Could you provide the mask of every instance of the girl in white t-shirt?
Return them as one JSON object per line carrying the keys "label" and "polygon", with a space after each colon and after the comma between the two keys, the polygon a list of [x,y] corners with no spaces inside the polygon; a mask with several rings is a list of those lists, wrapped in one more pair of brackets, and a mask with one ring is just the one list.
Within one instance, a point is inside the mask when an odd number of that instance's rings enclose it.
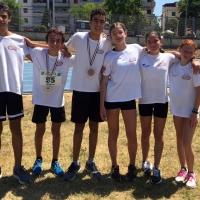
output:
{"label": "girl in white t-shirt", "polygon": [[179,48],[179,52],[181,53],[181,61],[172,65],[169,72],[170,88],[170,104],[171,112],[173,115],[174,124],[176,131],[178,156],[180,161],[181,169],[175,179],[178,182],[184,182],[186,178],[186,186],[192,188],[196,188],[196,178],[193,170],[194,164],[194,153],[192,147],[192,141],[193,137],[198,121],[198,115],[200,103],[200,74],[196,75],[192,73],[191,68],[191,59],[194,55],[197,48],[197,46],[195,42],[191,40],[184,40],[181,44]]}
{"label": "girl in white t-shirt", "polygon": [[128,171],[126,177],[128,181],[134,181],[136,178],[136,174],[135,161],[137,149],[136,124],[136,106],[135,99],[140,98],[141,94],[140,77],[139,64],[138,60],[143,48],[137,44],[127,45],[125,40],[127,33],[126,33],[124,24],[118,22],[113,24],[110,28],[110,36],[115,44],[115,48],[111,51],[106,54],[104,62],[105,70],[101,81],[100,94],[101,98],[100,109],[100,113],[102,120],[107,121],[109,130],[108,143],[109,151],[111,159],[112,164],[111,171],[111,178],[120,182],[121,178],[119,171],[119,166],[117,160],[117,140],[119,133],[119,114],[121,109],[122,116],[124,121],[128,143],[128,149],[130,161],[129,162]]}
{"label": "girl in white t-shirt", "polygon": [[[168,77],[168,70],[170,65],[175,62],[180,60],[170,53],[165,53],[161,49],[162,42],[161,37],[159,33],[155,31],[150,31],[146,36],[146,45],[149,51],[147,55],[143,56],[140,60],[141,82],[141,86],[142,98],[139,99],[139,109],[141,125],[142,132],[141,139],[143,161],[142,164],[142,169],[145,175],[150,175],[153,170],[153,174],[151,177],[151,183],[158,184],[162,182],[161,174],[159,167],[163,149],[164,144],[163,137],[164,129],[166,121],[168,110],[168,95],[167,91]],[[152,121],[152,114],[154,117],[154,128],[153,130],[155,142],[154,149],[154,167],[148,160],[148,155],[150,144],[151,125]]]}

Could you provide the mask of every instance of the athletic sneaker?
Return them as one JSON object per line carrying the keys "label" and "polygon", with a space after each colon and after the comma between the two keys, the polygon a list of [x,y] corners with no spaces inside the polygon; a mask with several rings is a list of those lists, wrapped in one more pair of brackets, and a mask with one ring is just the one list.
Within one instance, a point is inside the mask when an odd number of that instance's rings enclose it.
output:
{"label": "athletic sneaker", "polygon": [[2,171],[0,166],[0,179],[2,176]]}
{"label": "athletic sneaker", "polygon": [[136,167],[132,165],[129,165],[128,168],[128,173],[126,175],[126,179],[131,182],[135,181],[136,179]]}
{"label": "athletic sneaker", "polygon": [[184,182],[186,178],[188,171],[187,169],[181,168],[181,169],[178,174],[176,178],[175,179],[176,182]]}
{"label": "athletic sneaker", "polygon": [[187,175],[187,179],[186,186],[190,188],[195,188],[196,186],[196,177],[194,173],[188,173]]}
{"label": "athletic sneaker", "polygon": [[100,179],[101,178],[101,174],[97,168],[95,164],[95,162],[93,162],[90,164],[89,165],[86,161],[85,169],[88,173],[91,178]]}
{"label": "athletic sneaker", "polygon": [[152,163],[148,161],[144,161],[143,163],[142,161],[142,171],[143,171],[145,175],[150,175],[151,172],[153,167]]}
{"label": "athletic sneaker", "polygon": [[18,179],[19,183],[21,184],[25,184],[31,182],[30,175],[22,165],[18,170],[13,170],[13,177],[17,179]]}
{"label": "athletic sneaker", "polygon": [[32,169],[32,173],[37,176],[38,175],[40,175],[42,171],[42,167],[43,161],[40,159],[36,159]]}
{"label": "athletic sneaker", "polygon": [[74,179],[76,174],[80,171],[80,165],[77,165],[73,162],[72,162],[64,176],[64,180],[66,181],[70,181]]}
{"label": "athletic sneaker", "polygon": [[60,165],[58,161],[56,161],[51,164],[51,169],[54,173],[55,175],[59,176],[63,176],[64,174],[64,172]]}
{"label": "athletic sneaker", "polygon": [[156,169],[154,166],[153,170],[153,174],[151,178],[151,183],[154,184],[160,184],[162,182],[161,173],[159,169]]}
{"label": "athletic sneaker", "polygon": [[114,181],[119,181],[120,183],[121,179],[121,176],[119,172],[119,165],[115,165],[117,166],[113,166],[111,169],[111,179],[116,180]]}

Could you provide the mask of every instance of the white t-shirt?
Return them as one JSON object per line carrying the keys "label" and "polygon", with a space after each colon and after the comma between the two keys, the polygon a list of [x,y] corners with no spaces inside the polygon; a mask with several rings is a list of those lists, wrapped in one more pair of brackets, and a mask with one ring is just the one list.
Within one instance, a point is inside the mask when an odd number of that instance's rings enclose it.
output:
{"label": "white t-shirt", "polygon": [[105,101],[110,102],[119,102],[128,101],[142,97],[141,96],[140,76],[139,63],[139,56],[143,49],[142,47],[136,44],[130,44],[132,45],[127,45],[127,47],[122,51],[111,51],[106,54],[104,62],[104,67],[105,65],[106,69],[103,74],[106,76],[110,75],[110,78],[108,82],[106,96]]}
{"label": "white t-shirt", "polygon": [[23,86],[23,77],[24,57],[25,55],[29,54],[29,52],[25,42],[22,36],[15,34],[13,34],[9,36],[0,36],[0,92],[12,92],[20,95],[22,94]]}
{"label": "white t-shirt", "polygon": [[167,84],[168,80],[168,72],[169,66],[173,63],[178,62],[181,60],[177,58],[173,54],[167,53],[160,53],[156,56],[148,54],[140,59],[141,82],[142,98],[139,99],[139,104],[147,104],[160,103],[164,103],[168,102]]}
{"label": "white t-shirt", "polygon": [[192,112],[194,105],[196,94],[195,87],[196,87],[200,86],[200,74],[195,75],[191,70],[192,64],[191,66],[191,62],[185,66],[181,66],[180,63],[176,63],[171,66],[169,71],[170,91],[170,107],[172,115],[177,116],[188,118],[189,118]]}
{"label": "white t-shirt", "polygon": [[[78,32],[73,35],[66,44],[66,45],[69,49],[70,50],[74,50],[76,51],[74,65],[72,75],[71,84],[70,88],[73,90],[85,92],[99,92],[100,88],[100,85],[101,75],[100,71],[103,65],[103,63],[104,57],[107,52],[111,50],[111,41],[107,38],[100,38],[100,45],[92,66],[93,67],[90,67],[90,62],[89,55],[87,47],[87,43],[88,33],[86,32]],[[92,57],[97,45],[98,41],[89,39],[90,51],[90,57]],[[93,76],[88,76],[88,69],[92,68],[95,72]]]}
{"label": "white t-shirt", "polygon": [[[60,52],[57,60],[57,56],[51,56],[47,53],[48,49],[38,48],[29,48],[30,53],[33,61],[33,89],[32,100],[33,104],[40,105],[42,105],[52,107],[60,107],[64,106],[64,98],[63,94],[65,85],[67,80],[68,72],[69,68],[73,66],[74,56],[73,56],[69,58],[64,58]],[[55,71],[56,72],[58,76],[56,81],[58,83],[49,87],[52,89],[52,92],[50,93],[45,92],[46,85],[45,81],[46,76],[42,75],[47,72],[47,65],[48,67],[48,71],[51,73],[56,63],[56,59],[57,61],[57,65]],[[54,80],[53,80],[53,84],[54,84]]]}

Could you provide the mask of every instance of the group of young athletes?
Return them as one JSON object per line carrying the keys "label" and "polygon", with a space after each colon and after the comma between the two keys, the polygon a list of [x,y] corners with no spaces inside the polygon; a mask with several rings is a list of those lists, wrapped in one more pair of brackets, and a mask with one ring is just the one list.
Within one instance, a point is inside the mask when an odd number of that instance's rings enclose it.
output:
{"label": "group of young athletes", "polygon": [[[128,181],[136,181],[136,171],[135,162],[137,150],[136,119],[136,99],[139,99],[138,103],[142,133],[141,137],[142,151],[142,169],[145,175],[151,175],[151,182],[156,185],[162,182],[160,163],[164,144],[163,137],[168,110],[168,96],[167,87],[169,75],[170,87],[170,106],[176,132],[178,157],[180,162],[180,170],[175,180],[179,182],[186,182],[187,187],[196,188],[196,179],[193,168],[194,164],[194,153],[192,147],[192,140],[198,121],[198,116],[200,101],[200,74],[194,74],[192,68],[200,65],[197,61],[192,60],[197,46],[192,40],[184,40],[179,47],[179,58],[170,53],[164,53],[161,49],[162,42],[160,34],[153,30],[146,35],[146,49],[137,44],[127,45],[125,40],[127,34],[124,24],[118,22],[111,25],[110,30],[110,37],[116,46],[113,50],[110,39],[102,36],[102,31],[106,23],[106,12],[100,8],[94,9],[90,16],[91,32],[79,32],[74,34],[65,45],[65,35],[60,29],[52,28],[46,34],[46,45],[35,43],[28,39],[8,31],[8,25],[11,19],[9,8],[6,4],[1,2],[0,9],[0,135],[3,131],[3,123],[8,115],[15,161],[12,175],[22,184],[30,182],[30,175],[22,165],[22,149],[23,143],[21,125],[21,119],[24,115],[22,97],[23,69],[24,55],[33,62],[33,87],[32,100],[34,107],[32,122],[36,124],[35,141],[36,159],[32,168],[32,173],[36,175],[41,174],[43,161],[42,154],[42,144],[46,126],[46,119],[50,111],[52,124],[51,128],[53,149],[51,168],[54,173],[59,176],[64,176],[64,180],[68,181],[73,180],[81,168],[79,157],[85,124],[89,118],[89,150],[88,159],[85,164],[85,169],[92,179],[101,179],[101,174],[94,161],[95,154],[98,138],[98,122],[107,121],[109,133],[108,138],[108,147],[111,159],[111,178],[117,181],[121,180],[119,166],[117,160],[117,140],[119,132],[119,114],[121,110],[126,132],[129,161],[126,177]],[[65,173],[58,160],[61,135],[60,130],[62,122],[66,120],[64,104],[65,100],[63,94],[69,68],[73,66],[73,70],[70,89],[73,90],[71,113],[71,121],[75,124],[73,140],[73,161]],[[154,150],[154,164],[148,160],[149,142],[151,130],[152,116],[154,116],[153,132],[155,141]],[[60,49],[75,51],[75,55],[65,57]],[[0,178],[3,172],[0,167]]]}

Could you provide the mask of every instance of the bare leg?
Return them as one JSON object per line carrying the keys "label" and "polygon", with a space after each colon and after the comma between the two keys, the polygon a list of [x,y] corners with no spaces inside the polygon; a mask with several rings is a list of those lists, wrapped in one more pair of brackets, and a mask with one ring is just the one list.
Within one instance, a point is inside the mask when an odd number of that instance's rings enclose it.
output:
{"label": "bare leg", "polygon": [[151,126],[152,116],[147,117],[141,116],[140,115],[140,119],[142,132],[141,138],[142,152],[143,161],[146,161],[148,159],[148,155],[150,144],[149,137],[150,139],[151,130]]}
{"label": "bare leg", "polygon": [[22,137],[21,122],[21,117],[20,119],[10,120],[9,121],[10,128],[12,135],[12,144],[14,153],[15,161],[15,166],[21,166],[22,154],[22,149],[23,141]]}
{"label": "bare leg", "polygon": [[1,137],[3,130],[3,123],[4,122],[0,121],[0,156],[1,154]]}
{"label": "bare leg", "polygon": [[42,156],[42,145],[44,133],[45,133],[46,125],[45,123],[38,123],[40,124],[36,124],[35,138],[35,142],[36,156],[38,157]]}
{"label": "bare leg", "polygon": [[51,129],[53,137],[53,142],[52,140],[53,148],[53,157],[54,159],[58,159],[59,150],[60,146],[61,132],[60,134],[61,123],[58,123],[52,122],[52,127]]}
{"label": "bare leg", "polygon": [[81,145],[83,136],[83,132],[85,125],[85,123],[75,123],[75,127],[73,141],[73,161],[78,161],[80,152]]}
{"label": "bare leg", "polygon": [[173,116],[174,124],[176,132],[177,149],[179,160],[181,167],[186,167],[186,161],[184,147],[183,143],[184,139],[184,118],[175,116]]}
{"label": "bare leg", "polygon": [[97,144],[98,136],[98,124],[100,123],[89,120],[89,126],[90,130],[89,139],[89,158],[94,158]]}
{"label": "bare leg", "polygon": [[154,166],[159,169],[159,166],[163,150],[164,144],[164,139],[163,137],[164,133],[164,129],[166,121],[166,118],[164,118],[154,117],[154,136],[155,140],[154,153]]}
{"label": "bare leg", "polygon": [[113,166],[117,165],[118,164],[117,159],[117,140],[119,133],[119,109],[112,109],[110,110],[106,110],[108,122],[109,135],[108,138],[108,146],[111,159],[112,165]]}
{"label": "bare leg", "polygon": [[128,142],[128,149],[130,161],[129,165],[134,165],[135,167],[135,162],[137,150],[137,144],[136,127],[136,110],[134,109],[132,110],[122,110],[122,115],[123,117],[126,130],[126,134]]}

